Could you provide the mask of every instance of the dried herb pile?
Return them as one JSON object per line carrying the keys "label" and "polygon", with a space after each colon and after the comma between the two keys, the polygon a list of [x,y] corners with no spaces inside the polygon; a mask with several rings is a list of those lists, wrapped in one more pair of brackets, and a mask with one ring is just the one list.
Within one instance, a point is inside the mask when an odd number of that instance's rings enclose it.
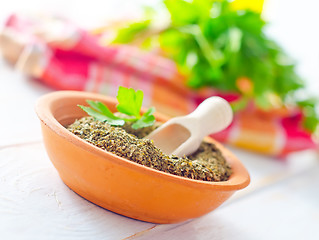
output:
{"label": "dried herb pile", "polygon": [[106,123],[95,120],[91,117],[86,117],[77,120],[66,128],[79,137],[98,147],[135,162],[149,167],[155,169],[172,174],[198,180],[211,181],[227,181],[231,173],[231,168],[226,162],[220,151],[212,144],[203,142],[197,152],[187,157],[180,158],[176,156],[168,156],[161,152],[161,150],[155,147],[151,140],[145,139],[141,139],[155,129],[158,125],[137,129],[131,127],[132,123],[125,123],[125,125],[120,127],[114,127]]}

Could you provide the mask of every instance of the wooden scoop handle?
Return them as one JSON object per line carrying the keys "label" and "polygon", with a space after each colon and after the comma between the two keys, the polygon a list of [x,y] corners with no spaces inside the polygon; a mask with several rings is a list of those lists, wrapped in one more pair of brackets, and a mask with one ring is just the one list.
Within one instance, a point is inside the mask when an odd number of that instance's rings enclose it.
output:
{"label": "wooden scoop handle", "polygon": [[199,126],[196,130],[198,131],[196,135],[202,138],[206,136],[220,131],[226,128],[232,122],[233,114],[231,107],[227,101],[223,98],[214,96],[209,98],[205,100],[191,113],[187,116],[191,119],[196,120],[196,124]]}

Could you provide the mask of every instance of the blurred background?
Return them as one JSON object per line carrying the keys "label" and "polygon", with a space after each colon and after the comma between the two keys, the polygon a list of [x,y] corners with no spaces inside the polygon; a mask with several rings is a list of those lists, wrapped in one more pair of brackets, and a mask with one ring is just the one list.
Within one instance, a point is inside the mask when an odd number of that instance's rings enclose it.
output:
{"label": "blurred background", "polygon": [[[314,87],[309,87],[310,91],[316,92],[318,90],[319,74],[317,70],[319,62],[319,46],[318,48],[319,33],[316,29],[316,25],[319,21],[319,17],[316,10],[319,6],[317,1],[311,0],[305,0],[301,2],[296,0],[265,0],[262,14],[265,20],[269,22],[267,29],[267,34],[276,40],[297,62],[297,67],[298,71],[309,84]],[[37,0],[26,1],[12,0],[1,4],[0,15],[0,20],[3,24],[11,13],[38,14],[57,14],[65,16],[78,24],[82,27],[88,29],[92,29],[107,23],[110,20],[125,18],[128,16],[136,17],[142,14],[142,6],[148,5],[155,6],[161,5],[162,0],[138,0],[130,1],[126,0],[110,1],[90,0],[92,1],[77,1],[47,0],[43,1]]]}
{"label": "blurred background", "polygon": [[292,152],[309,149],[317,149],[318,106],[316,97],[319,89],[319,49],[318,45],[319,33],[316,29],[319,17],[316,11],[318,5],[317,1],[260,0],[256,1],[241,0],[231,1],[163,1],[159,0],[149,1],[138,0],[134,1],[38,1],[34,0],[26,2],[14,0],[1,5],[0,20],[3,24],[0,42],[3,58],[16,70],[51,90],[60,90],[67,89],[98,92],[114,96],[119,85],[143,89],[146,94],[145,105],[155,105],[158,110],[173,116],[188,113],[207,97],[214,95],[222,96],[231,103],[235,112],[234,122],[227,130],[214,136],[220,141],[264,154],[282,157]]}

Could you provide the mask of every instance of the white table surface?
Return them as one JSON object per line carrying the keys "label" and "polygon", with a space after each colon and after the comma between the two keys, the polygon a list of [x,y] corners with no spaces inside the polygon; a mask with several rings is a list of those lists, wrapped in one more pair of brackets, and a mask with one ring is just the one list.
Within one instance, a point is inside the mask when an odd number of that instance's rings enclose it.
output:
{"label": "white table surface", "polygon": [[[251,174],[251,184],[245,189],[240,191],[216,210],[202,217],[178,224],[159,225],[130,219],[101,208],[85,200],[63,184],[45,152],[42,140],[39,123],[34,111],[34,104],[38,97],[52,90],[22,75],[0,60],[0,107],[1,113],[0,124],[1,128],[0,147],[0,239],[148,239],[244,239],[319,239],[319,164],[317,152],[308,151],[292,155],[286,162],[237,149],[230,148],[242,161]],[[268,0],[265,17],[274,20],[268,31],[283,44],[298,61],[298,71],[307,79],[313,92],[318,92],[318,67],[319,60],[318,33],[305,28],[319,20],[315,1],[307,0],[302,1]],[[90,3],[78,3],[78,1],[11,1],[0,6],[0,20],[3,21],[8,14],[15,10],[23,10],[27,12],[34,10],[59,11],[75,19],[80,23],[93,24],[104,19],[103,1],[89,1],[95,4],[92,9],[96,14],[86,11]],[[108,3],[105,14],[128,0],[115,3]],[[129,2],[121,13],[138,7]],[[75,11],[70,7],[78,4],[79,10]],[[306,44],[300,44],[301,39],[308,39]],[[296,11],[300,14],[297,19]]]}

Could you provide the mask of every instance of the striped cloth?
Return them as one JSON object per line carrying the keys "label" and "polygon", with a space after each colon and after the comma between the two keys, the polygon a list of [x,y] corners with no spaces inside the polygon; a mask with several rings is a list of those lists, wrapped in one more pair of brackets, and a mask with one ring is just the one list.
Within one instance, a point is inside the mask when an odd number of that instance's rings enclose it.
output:
{"label": "striped cloth", "polygon": [[[51,16],[41,17],[28,17],[17,15],[11,15],[6,22],[0,37],[0,46],[3,56],[18,69],[30,76],[35,78],[53,88],[61,90],[75,90],[96,92],[115,97],[119,86],[130,87],[143,90],[144,94],[144,106],[155,106],[157,110],[171,116],[185,115],[195,109],[198,104],[208,97],[215,95],[220,96],[231,102],[237,100],[240,96],[235,93],[223,93],[211,88],[205,88],[197,91],[187,88],[185,84],[186,77],[180,74],[175,63],[168,59],[127,45],[115,46],[102,46],[99,37],[79,28],[64,18]],[[304,130],[301,125],[302,115],[298,109],[290,110],[278,110],[270,112],[264,112],[258,109],[251,103],[246,109],[235,114],[233,123],[225,130],[213,136],[217,140],[247,149],[270,155],[283,156],[291,152],[307,149],[317,148],[316,143],[312,140],[311,135]]]}

